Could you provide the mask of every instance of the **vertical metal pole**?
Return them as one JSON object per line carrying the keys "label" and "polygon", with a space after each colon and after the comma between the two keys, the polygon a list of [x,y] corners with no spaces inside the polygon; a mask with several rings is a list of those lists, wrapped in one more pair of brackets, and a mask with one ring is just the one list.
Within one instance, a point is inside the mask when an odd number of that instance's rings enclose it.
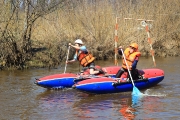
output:
{"label": "vertical metal pole", "polygon": [[148,42],[150,45],[150,50],[151,48],[150,53],[151,53],[154,64],[155,68],[156,66],[154,55],[154,51],[152,47],[152,42],[150,36],[148,24],[145,25],[147,26],[145,26],[148,38]]}
{"label": "vertical metal pole", "polygon": [[118,37],[117,33],[118,27],[118,17],[116,17],[115,31],[115,65],[118,65],[117,58],[117,45]]}

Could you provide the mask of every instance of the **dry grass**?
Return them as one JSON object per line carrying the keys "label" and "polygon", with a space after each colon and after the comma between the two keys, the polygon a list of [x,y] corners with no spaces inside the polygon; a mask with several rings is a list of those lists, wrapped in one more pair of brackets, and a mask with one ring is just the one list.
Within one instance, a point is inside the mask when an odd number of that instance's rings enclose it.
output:
{"label": "dry grass", "polygon": [[[43,18],[37,22],[36,28],[33,35],[33,38],[39,40],[48,41],[52,40],[63,41],[67,39],[73,42],[76,38],[80,38],[84,40],[91,50],[95,50],[104,51],[108,49],[114,50],[114,28],[116,17],[119,17],[118,22],[119,26],[118,33],[119,40],[118,44],[126,46],[131,42],[136,42],[140,44],[140,48],[147,52],[149,49],[147,41],[147,37],[145,29],[140,26],[140,22],[134,19],[154,20],[148,23],[152,25],[151,34],[151,38],[153,41],[155,48],[167,47],[168,49],[169,43],[179,45],[179,38],[178,34],[180,30],[180,18],[179,20],[180,13],[179,0],[163,0],[159,1],[153,0],[150,1],[146,0],[142,0],[134,2],[131,4],[125,1],[123,2],[117,2],[113,5],[106,1],[98,1],[93,4],[84,2],[76,3],[77,7],[57,11],[54,13]],[[123,19],[128,17],[129,18],[133,18],[134,20],[125,20]],[[171,36],[174,34],[175,39],[167,36]],[[169,41],[167,43],[167,37]]]}
{"label": "dry grass", "polygon": [[[67,46],[66,46],[69,42],[73,43],[75,39],[79,38],[83,40],[91,52],[99,59],[114,58],[114,33],[115,29],[116,17],[119,17],[118,22],[119,27],[118,32],[118,45],[128,46],[132,42],[138,42],[140,50],[144,56],[149,55],[150,48],[147,41],[147,35],[145,30],[140,24],[141,21],[135,19],[153,20],[153,22],[148,22],[152,27],[150,30],[150,34],[155,52],[156,56],[179,56],[180,36],[180,0],[137,0],[130,3],[126,0],[119,1],[109,2],[109,0],[99,0],[88,2],[88,0],[82,0],[81,2],[75,1],[64,8],[56,11],[37,20],[33,28],[32,39],[34,48],[47,48],[41,52],[37,52],[32,60],[37,61],[42,67],[43,65],[41,63],[51,66],[58,64],[63,60],[66,55]],[[9,29],[13,31],[17,40],[20,38],[23,27],[22,19],[17,22],[13,22],[9,25]],[[1,12],[1,17],[5,18],[7,14]],[[133,18],[133,20],[124,20],[124,18]],[[4,27],[2,23],[0,23],[1,29]],[[73,54],[73,51],[71,51],[71,58]],[[32,61],[28,63],[34,65]],[[0,8],[2,11],[4,10]]]}

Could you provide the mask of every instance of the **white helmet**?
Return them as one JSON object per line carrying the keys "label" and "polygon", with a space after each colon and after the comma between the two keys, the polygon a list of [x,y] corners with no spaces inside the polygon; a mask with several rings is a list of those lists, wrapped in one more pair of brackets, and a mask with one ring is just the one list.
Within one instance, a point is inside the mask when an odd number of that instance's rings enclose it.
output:
{"label": "white helmet", "polygon": [[82,40],[81,39],[77,39],[76,41],[75,39],[75,44],[83,44]]}

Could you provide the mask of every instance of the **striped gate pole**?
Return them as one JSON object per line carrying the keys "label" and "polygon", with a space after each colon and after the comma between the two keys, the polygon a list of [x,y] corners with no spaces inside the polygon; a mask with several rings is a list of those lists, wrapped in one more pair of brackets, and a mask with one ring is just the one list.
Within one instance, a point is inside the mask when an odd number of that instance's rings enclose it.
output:
{"label": "striped gate pole", "polygon": [[[146,29],[146,32],[148,37],[148,43],[149,43],[150,47],[151,50],[150,50],[150,52],[152,56],[153,62],[154,62],[154,67],[156,67],[156,62],[155,62],[155,58],[154,58],[154,51],[152,47],[152,42],[150,37],[149,27],[148,24],[146,23],[146,21],[144,21],[145,22],[145,29]],[[142,22],[141,24],[143,24]],[[143,22],[143,21],[142,21]]]}
{"label": "striped gate pole", "polygon": [[118,37],[117,33],[118,29],[118,21],[119,17],[116,17],[115,31],[115,39],[114,37],[115,41],[115,65],[119,66],[118,65],[117,56],[118,53],[117,48]]}

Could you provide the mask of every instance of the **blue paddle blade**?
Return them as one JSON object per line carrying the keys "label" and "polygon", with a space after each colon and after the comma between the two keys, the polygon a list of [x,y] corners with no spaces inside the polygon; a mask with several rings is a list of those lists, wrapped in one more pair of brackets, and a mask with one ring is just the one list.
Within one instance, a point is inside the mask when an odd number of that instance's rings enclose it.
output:
{"label": "blue paddle blade", "polygon": [[143,102],[143,100],[142,102],[143,98],[142,100],[143,96],[138,96],[132,95],[132,107],[134,108],[138,108],[136,107],[142,106]]}
{"label": "blue paddle blade", "polygon": [[133,89],[132,95],[139,96],[143,95],[144,94],[140,92],[139,89],[134,86]]}

